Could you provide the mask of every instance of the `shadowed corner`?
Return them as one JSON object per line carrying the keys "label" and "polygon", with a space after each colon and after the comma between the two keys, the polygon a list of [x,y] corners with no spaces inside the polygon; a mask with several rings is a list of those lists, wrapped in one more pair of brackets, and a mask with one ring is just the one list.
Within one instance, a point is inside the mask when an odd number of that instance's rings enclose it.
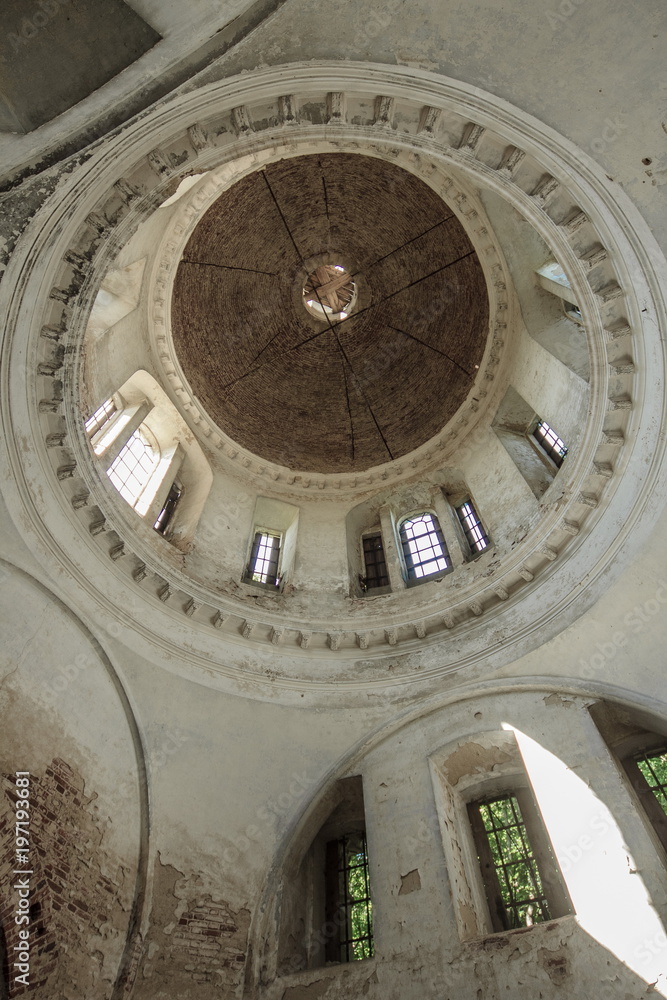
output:
{"label": "shadowed corner", "polygon": [[[122,0],[41,0],[28,6],[21,0],[4,0],[0,12],[0,131],[25,134],[45,124],[84,99],[138,59],[160,41],[162,37]],[[77,65],[77,73],[71,73],[72,62]]]}

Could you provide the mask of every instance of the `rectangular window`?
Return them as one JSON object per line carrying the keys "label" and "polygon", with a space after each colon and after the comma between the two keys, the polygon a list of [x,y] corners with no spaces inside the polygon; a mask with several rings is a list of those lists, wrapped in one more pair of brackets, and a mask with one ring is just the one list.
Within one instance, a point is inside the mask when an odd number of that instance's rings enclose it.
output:
{"label": "rectangular window", "polygon": [[443,534],[436,517],[429,513],[424,513],[404,521],[399,529],[407,573],[409,580],[417,580],[447,570],[449,566]]}
{"label": "rectangular window", "polygon": [[247,577],[250,581],[272,585],[278,585],[278,567],[280,551],[280,536],[258,531],[255,535],[252,548]]}
{"label": "rectangular window", "polygon": [[160,460],[159,450],[155,449],[139,427],[131,436],[107,471],[107,475],[120,494],[132,507],[136,508],[139,500],[154,472]]}
{"label": "rectangular window", "polygon": [[663,811],[667,814],[667,749],[657,752],[640,756],[635,759],[638,767],[650,790]]}
{"label": "rectangular window", "polygon": [[372,957],[374,953],[368,858],[365,832],[356,832],[347,834],[326,844],[325,901],[325,914],[327,923],[335,928],[335,933],[326,941],[326,961],[345,962]]}
{"label": "rectangular window", "polygon": [[455,509],[463,528],[468,543],[473,554],[484,551],[489,546],[490,542],[482,525],[478,515],[470,498]]}
{"label": "rectangular window", "polygon": [[516,795],[508,794],[498,798],[469,804],[468,809],[483,877],[493,925],[496,931],[529,926],[553,918],[543,884],[543,879],[526,828],[526,824]]}
{"label": "rectangular window", "polygon": [[172,519],[173,515],[182,493],[182,488],[179,483],[175,481],[172,485],[164,504],[154,524],[154,529],[159,533],[164,535]]}
{"label": "rectangular window", "polygon": [[549,425],[545,421],[540,419],[535,428],[533,435],[544,451],[553,461],[559,467],[561,466],[568,450],[563,441]]}
{"label": "rectangular window", "polygon": [[661,746],[657,748],[627,757],[622,762],[624,768],[654,829],[667,851],[667,747]]}
{"label": "rectangular window", "polygon": [[111,420],[117,410],[114,400],[111,398],[102,403],[100,407],[85,421],[85,429],[89,437],[93,437],[103,426]]}
{"label": "rectangular window", "polygon": [[389,586],[389,580],[382,540],[382,536],[380,533],[363,537],[363,549],[365,568],[365,584],[367,589]]}

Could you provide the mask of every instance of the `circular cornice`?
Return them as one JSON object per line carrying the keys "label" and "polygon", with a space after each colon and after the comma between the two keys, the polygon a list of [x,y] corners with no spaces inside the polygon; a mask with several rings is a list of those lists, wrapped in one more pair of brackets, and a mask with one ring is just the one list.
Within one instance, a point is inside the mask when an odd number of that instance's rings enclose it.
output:
{"label": "circular cornice", "polygon": [[[150,115],[126,127],[64,182],[23,236],[0,288],[7,323],[2,411],[7,447],[8,502],[16,523],[66,587],[75,606],[95,608],[94,618],[119,632],[118,620],[131,624],[136,640],[181,671],[197,666],[258,689],[349,691],[396,685],[423,687],[462,667],[480,669],[488,662],[491,628],[494,667],[528,651],[572,622],[600,593],[623,564],[622,551],[646,539],[659,509],[655,492],[664,493],[664,453],[655,447],[657,426],[664,426],[664,382],[645,375],[665,368],[660,332],[667,330],[665,262],[640,215],[596,165],[561,137],[493,96],[425,72],[373,66],[307,64],[271,69],[170,100]],[[511,561],[472,594],[462,590],[439,607],[419,608],[420,615],[385,624],[378,617],[304,627],[276,615],[247,616],[223,596],[213,605],[173,567],[133,554],[133,540],[122,536],[122,521],[96,504],[94,476],[85,468],[80,421],[75,411],[62,412],[62,376],[69,391],[77,373],[76,345],[107,263],[180,175],[233,163],[238,177],[273,157],[325,149],[359,150],[387,158],[411,157],[415,172],[428,177],[433,161],[503,195],[532,223],[565,268],[583,314],[592,350],[590,414],[586,435],[567,475],[564,492]],[[298,94],[320,94],[329,122],[299,122]],[[36,447],[26,462],[18,449],[29,428]],[[438,656],[422,651],[443,640]],[[392,127],[398,108],[405,132]],[[619,344],[632,353],[628,361],[614,348]],[[189,668],[179,660],[187,645]]]}
{"label": "circular cornice", "polygon": [[[303,473],[257,456],[221,430],[192,391],[180,363],[171,335],[173,284],[181,258],[196,226],[224,191],[245,176],[287,156],[294,156],[304,148],[313,154],[332,149],[359,153],[359,137],[350,138],[337,126],[333,148],[329,140],[313,140],[312,130],[299,140],[291,129],[285,142],[274,141],[251,157],[236,158],[227,150],[223,164],[205,175],[183,198],[166,227],[150,277],[149,333],[162,380],[171,387],[173,397],[197,434],[219,453],[229,474],[242,477],[252,488],[266,488],[289,495],[362,496],[375,487],[385,488],[413,478],[416,468],[427,474],[448,458],[477,424],[482,411],[481,399],[489,403],[499,392],[503,353],[514,318],[513,303],[507,294],[511,283],[503,256],[476,192],[461,178],[453,176],[425,160],[415,160],[411,149],[391,148],[388,153],[390,161],[415,174],[446,201],[469,238],[485,274],[490,316],[488,344],[471,390],[453,418],[438,433],[401,460],[383,462],[363,473]],[[381,146],[370,146],[371,156],[382,157],[385,152]],[[383,361],[388,365],[394,364],[395,356],[389,351]],[[314,333],[320,325],[313,322]]]}

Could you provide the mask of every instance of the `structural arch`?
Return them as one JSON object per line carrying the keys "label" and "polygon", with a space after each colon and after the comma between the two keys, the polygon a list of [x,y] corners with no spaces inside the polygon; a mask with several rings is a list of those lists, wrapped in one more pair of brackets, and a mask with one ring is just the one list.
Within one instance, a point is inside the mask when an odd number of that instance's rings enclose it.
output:
{"label": "structural arch", "polygon": [[[660,952],[649,963],[641,943],[649,934],[662,934],[660,921],[667,918],[667,879],[661,850],[643,824],[638,803],[628,789],[589,711],[592,701],[626,706],[664,731],[667,707],[640,698],[603,683],[571,682],[565,689],[548,678],[472,684],[403,712],[351,750],[286,820],[251,928],[246,987],[276,995],[312,982],[313,972],[306,961],[276,964],[281,953],[274,936],[283,933],[282,906],[292,903],[282,881],[292,878],[300,860],[336,801],[339,781],[359,775],[363,777],[367,836],[373,888],[377,959],[384,969],[409,951],[444,955],[439,974],[452,992],[458,983],[457,967],[487,948],[504,963],[505,947],[517,942],[515,935],[531,934],[533,945],[553,955],[566,947],[580,986],[590,975],[591,989],[599,977],[598,962],[633,987],[661,980]],[[506,788],[522,772],[524,785],[533,795],[559,865],[564,887],[564,908],[549,920],[519,929],[499,930],[474,919],[475,907],[484,908],[481,876],[474,886],[477,861],[467,815],[443,791],[443,781],[474,799],[474,787]],[[372,967],[356,963],[316,970],[330,986],[344,978],[348,988],[362,989]],[[526,950],[526,976],[551,979],[531,948]],[[467,858],[461,861],[461,832],[469,841]],[[629,909],[622,920],[616,903],[619,894]],[[637,884],[635,865],[641,866],[643,886]],[[588,835],[581,840],[581,815]]]}
{"label": "structural arch", "polygon": [[[6,628],[2,662],[19,664],[4,676],[3,689],[3,823],[7,822],[7,801],[14,790],[9,780],[18,767],[30,772],[28,791],[32,815],[29,851],[31,916],[30,983],[56,991],[83,990],[90,996],[120,996],[136,976],[138,949],[148,921],[150,834],[150,797],[151,767],[140,723],[127,690],[104,646],[85,623],[52,590],[23,569],[3,560],[0,596]],[[13,917],[16,906],[9,889],[2,905],[12,908],[12,923],[5,928],[8,949],[13,953],[18,929]],[[20,639],[23,656],[16,658],[16,646],[24,619],[49,623]],[[95,965],[82,970],[74,960],[82,951],[94,957]],[[99,852],[94,862],[89,855],[89,844],[95,841]],[[102,975],[102,967],[111,971],[111,988]],[[28,743],[24,732],[28,731],[36,737]],[[11,887],[13,877],[8,870],[6,885]],[[14,868],[9,852],[4,863]],[[23,756],[17,764],[17,748]]]}

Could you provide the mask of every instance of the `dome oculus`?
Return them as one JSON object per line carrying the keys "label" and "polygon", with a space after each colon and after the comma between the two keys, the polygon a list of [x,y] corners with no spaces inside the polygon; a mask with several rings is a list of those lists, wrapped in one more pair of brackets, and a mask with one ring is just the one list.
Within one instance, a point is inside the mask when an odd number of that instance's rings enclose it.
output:
{"label": "dome oculus", "polygon": [[304,305],[311,315],[323,320],[343,320],[347,318],[356,304],[357,290],[352,276],[345,267],[339,264],[324,264],[315,269],[308,277],[303,292]]}

